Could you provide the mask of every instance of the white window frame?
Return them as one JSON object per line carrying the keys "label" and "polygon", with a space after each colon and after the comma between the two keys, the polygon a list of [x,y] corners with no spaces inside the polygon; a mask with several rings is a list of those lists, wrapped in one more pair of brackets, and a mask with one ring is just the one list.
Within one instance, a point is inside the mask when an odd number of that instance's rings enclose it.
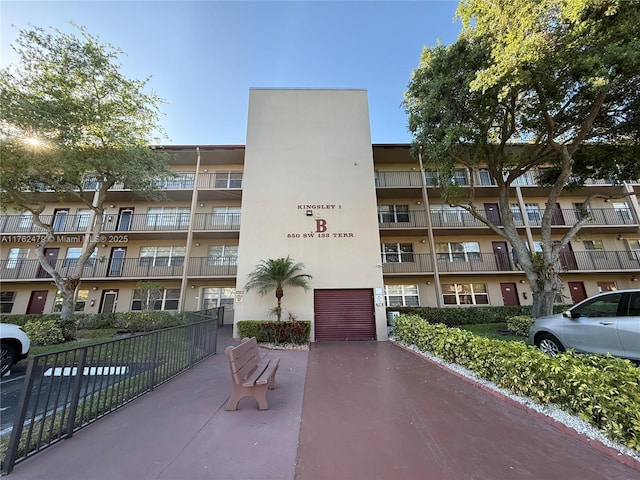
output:
{"label": "white window frame", "polygon": [[180,266],[184,264],[186,253],[186,246],[144,246],[140,248],[140,253],[139,264],[142,266]]}
{"label": "white window frame", "polygon": [[385,297],[385,303],[386,307],[403,306],[403,307],[420,306],[419,289],[415,283],[410,285],[384,285]]}
{"label": "white window frame", "polygon": [[226,245],[210,245],[208,248],[208,258],[207,262],[208,266],[233,265],[237,265],[238,251],[238,246]]}
{"label": "white window frame", "polygon": [[440,242],[436,244],[436,252],[437,260],[451,263],[464,262],[481,261],[480,242]]}
{"label": "white window frame", "polygon": [[214,188],[225,188],[229,189],[234,188],[242,188],[243,174],[242,172],[237,172],[229,171],[227,172],[215,172],[214,184]]}
{"label": "white window frame", "polygon": [[[476,283],[459,283],[443,284],[442,287],[444,305],[490,305],[487,284],[478,282]],[[455,303],[447,302],[448,299],[455,299]],[[476,288],[482,286],[482,289]],[[477,290],[485,290],[483,291],[475,291]]]}
{"label": "white window frame", "polygon": [[201,308],[205,310],[222,306],[229,310],[233,309],[235,298],[235,289],[232,287],[204,287],[201,292],[202,302]]}
{"label": "white window frame", "polygon": [[[177,311],[179,306],[180,290],[179,288],[162,288],[160,298],[155,299],[151,309],[151,311]],[[142,306],[146,303],[150,302],[150,298],[151,292],[147,289],[135,289],[132,295],[131,311],[141,311],[143,310]],[[142,297],[142,293],[146,293],[146,299]],[[168,306],[174,307],[176,308],[167,308]],[[137,301],[140,305],[135,305]]]}
{"label": "white window frame", "polygon": [[413,248],[413,244],[409,243],[385,243],[381,244],[381,249],[382,263],[411,263],[415,262],[415,256]]}
{"label": "white window frame", "polygon": [[14,247],[9,249],[7,258],[6,269],[15,269],[20,267],[23,261],[27,259],[30,252],[30,248]]}
{"label": "white window frame", "polygon": [[0,313],[7,314],[11,313],[16,300],[17,292],[15,291],[2,291],[0,294]]}
{"label": "white window frame", "polygon": [[224,206],[226,207],[213,207],[212,212],[212,223],[214,226],[219,225],[229,226],[230,225],[240,225],[240,220],[241,207]]}
{"label": "white window frame", "polygon": [[409,205],[378,205],[378,219],[379,223],[407,223],[410,221],[409,212]]}
{"label": "white window frame", "polygon": [[178,227],[188,227],[190,220],[191,210],[190,212],[190,207],[150,207],[147,212],[147,226],[161,226],[165,227],[169,226]]}

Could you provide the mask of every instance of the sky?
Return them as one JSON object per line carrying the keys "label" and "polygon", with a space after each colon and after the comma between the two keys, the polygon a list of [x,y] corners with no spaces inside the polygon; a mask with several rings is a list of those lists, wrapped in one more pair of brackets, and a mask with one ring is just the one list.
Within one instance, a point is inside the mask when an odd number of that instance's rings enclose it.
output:
{"label": "sky", "polygon": [[161,123],[167,135],[160,143],[167,145],[245,145],[249,90],[253,88],[298,88],[365,89],[368,93],[372,143],[410,143],[412,138],[407,128],[407,117],[401,104],[413,70],[417,67],[423,47],[454,43],[461,29],[460,21],[454,21],[458,1],[206,1],[58,1],[0,0],[0,66],[4,68],[19,59],[11,47],[20,30],[32,26],[77,33],[71,22],[84,27],[102,43],[112,44],[124,51],[120,58],[121,70],[128,78],[139,79],[150,77],[149,87],[163,99]]}

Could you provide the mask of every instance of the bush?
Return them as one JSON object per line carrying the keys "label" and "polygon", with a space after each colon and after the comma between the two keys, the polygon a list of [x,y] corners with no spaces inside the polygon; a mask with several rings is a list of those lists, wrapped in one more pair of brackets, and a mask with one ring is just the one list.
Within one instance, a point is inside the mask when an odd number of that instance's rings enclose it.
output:
{"label": "bush", "polygon": [[[504,323],[508,317],[532,314],[532,306],[528,305],[520,306],[482,306],[441,308],[427,307],[390,307],[386,309],[389,311],[397,311],[403,314],[416,315],[428,322],[434,324],[444,324],[450,326],[456,326],[491,323]],[[562,305],[558,304],[553,307],[554,313],[559,313],[567,309],[567,305]]]}
{"label": "bush", "polygon": [[526,315],[518,315],[516,316],[508,317],[506,322],[507,324],[507,328],[511,333],[515,335],[524,337],[528,337],[529,329],[532,324],[534,320],[532,316]]}
{"label": "bush", "polygon": [[574,355],[571,351],[552,357],[546,355],[538,349],[523,342],[507,342],[479,337],[467,331],[442,325],[432,325],[416,315],[402,315],[396,318],[392,333],[397,339],[449,362],[456,363],[470,369],[478,375],[516,394],[530,397],[538,403],[554,404],[590,423],[611,439],[632,448],[640,449],[640,369],[629,361],[609,356],[585,355]]}
{"label": "bush", "polygon": [[237,323],[238,335],[242,338],[249,338],[255,336],[258,342],[279,344],[280,343],[303,344],[308,342],[310,337],[311,321],[241,321]]}
{"label": "bush", "polygon": [[51,319],[36,321],[28,321],[24,326],[25,331],[32,342],[36,345],[43,346],[59,344],[65,342],[65,337],[62,329],[55,320]]}

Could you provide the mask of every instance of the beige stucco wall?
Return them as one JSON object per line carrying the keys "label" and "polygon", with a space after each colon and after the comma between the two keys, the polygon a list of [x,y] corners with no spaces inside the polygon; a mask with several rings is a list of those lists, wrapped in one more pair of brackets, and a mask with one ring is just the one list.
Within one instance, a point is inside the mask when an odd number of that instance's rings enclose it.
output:
{"label": "beige stucco wall", "polygon": [[[312,275],[311,290],[305,293],[302,289],[285,289],[283,301],[285,316],[289,311],[301,320],[314,320],[313,289],[328,289],[371,288],[376,293],[381,293],[383,282],[380,264],[379,242],[374,175],[366,90],[282,90],[252,89],[250,94],[244,177],[237,285],[236,321],[267,318],[267,311],[275,306],[275,294],[263,297],[252,291],[244,292],[248,275],[261,260],[289,256],[305,265],[305,273]],[[385,308],[381,305],[376,307],[377,337],[382,340],[387,338]]]}

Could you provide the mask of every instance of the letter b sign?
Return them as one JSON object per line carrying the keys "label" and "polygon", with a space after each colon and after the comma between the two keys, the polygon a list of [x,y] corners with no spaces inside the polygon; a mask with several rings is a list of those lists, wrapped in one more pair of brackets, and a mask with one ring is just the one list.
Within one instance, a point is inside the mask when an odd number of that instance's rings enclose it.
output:
{"label": "letter b sign", "polygon": [[326,220],[322,219],[316,219],[316,232],[318,233],[322,233],[327,231]]}

